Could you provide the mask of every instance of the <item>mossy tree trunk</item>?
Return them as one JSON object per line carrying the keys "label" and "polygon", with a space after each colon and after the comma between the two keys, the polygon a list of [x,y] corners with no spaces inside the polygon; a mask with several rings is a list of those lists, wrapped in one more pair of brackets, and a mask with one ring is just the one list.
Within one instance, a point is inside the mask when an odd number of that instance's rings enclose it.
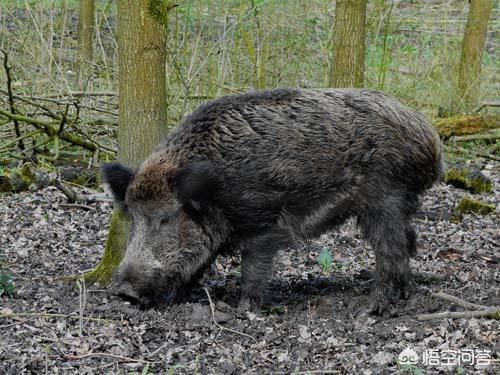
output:
{"label": "mossy tree trunk", "polygon": [[463,39],[458,79],[458,93],[459,103],[457,111],[464,111],[471,112],[477,105],[477,101],[479,93],[480,83],[481,59],[483,53],[487,32],[488,23],[490,18],[492,4],[491,0],[470,0],[470,9]]}
{"label": "mossy tree trunk", "polygon": [[79,63],[79,84],[81,89],[83,89],[91,69],[91,62],[93,58],[93,43],[95,19],[94,6],[94,0],[80,0],[78,27],[78,41]]}
{"label": "mossy tree trunk", "polygon": [[330,87],[362,87],[364,83],[365,40],[366,6],[366,0],[339,0],[336,2],[335,17],[332,45],[333,50],[328,82]]}
{"label": "mossy tree trunk", "polygon": [[[119,66],[119,103],[118,158],[120,162],[132,167],[137,167],[147,157],[166,135],[167,106],[166,83],[166,28],[165,30],[166,18],[150,13],[155,9],[150,5],[155,1],[145,0],[118,0],[118,30],[117,34]],[[89,275],[93,279],[105,284],[109,282],[114,270],[123,258],[130,226],[127,216],[119,209],[115,209],[112,217],[110,230],[102,260]]]}

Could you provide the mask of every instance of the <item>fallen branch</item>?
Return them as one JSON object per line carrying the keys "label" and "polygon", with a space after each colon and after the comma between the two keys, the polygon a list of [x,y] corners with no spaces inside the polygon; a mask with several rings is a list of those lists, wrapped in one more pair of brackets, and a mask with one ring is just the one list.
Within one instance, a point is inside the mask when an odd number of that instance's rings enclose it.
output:
{"label": "fallen branch", "polygon": [[66,131],[60,131],[61,121],[55,122],[50,122],[37,119],[24,115],[18,113],[14,114],[0,108],[0,115],[1,115],[12,120],[16,120],[27,123],[44,132],[50,137],[58,136],[61,139],[74,145],[79,146],[93,152],[95,152],[100,149],[107,150],[100,153],[105,158],[113,159],[117,151],[101,145],[95,141],[90,139],[90,137],[86,136],[87,140],[76,134]]}
{"label": "fallen branch", "polygon": [[[64,318],[76,320],[80,320],[81,318],[80,316],[68,315],[69,314],[52,313],[30,312],[25,313],[0,313],[0,318],[12,319],[26,317],[32,317],[55,318]],[[89,317],[82,317],[83,320],[98,322],[102,322],[108,324],[117,321],[106,319],[97,318]]]}
{"label": "fallen branch", "polygon": [[500,129],[494,129],[492,130],[480,133],[473,134],[460,136],[453,136],[449,138],[449,142],[459,142],[475,140],[485,140],[492,141],[498,139],[500,139]]}
{"label": "fallen branch", "polygon": [[443,292],[440,292],[436,293],[432,293],[431,295],[436,298],[442,299],[446,301],[451,302],[467,309],[481,310],[488,309],[488,306],[481,305],[472,303],[459,298],[449,294]]}
{"label": "fallen branch", "polygon": [[75,203],[82,203],[86,201],[86,198],[72,189],[68,186],[63,183],[59,180],[55,180],[53,185],[59,190],[67,197],[70,204]]}
{"label": "fallen branch", "polygon": [[[27,133],[24,134],[11,141],[4,145],[3,146],[0,150],[0,153],[8,151],[10,147],[11,147],[17,143],[19,146],[19,142],[26,138],[32,137],[38,134],[42,133],[42,131],[40,130],[34,130],[34,131]],[[24,148],[24,143],[23,146]]]}
{"label": "fallen branch", "polygon": [[489,154],[478,151],[471,150],[464,148],[456,146],[450,147],[452,146],[445,146],[446,151],[457,154],[462,153],[480,157],[482,158],[489,159],[497,161],[500,161],[500,157],[492,154]]}
{"label": "fallen branch", "polygon": [[119,360],[123,362],[129,362],[149,364],[161,363],[159,362],[153,362],[141,359],[136,359],[129,357],[122,356],[108,353],[97,352],[95,353],[90,353],[82,355],[71,355],[71,354],[64,356],[69,360],[79,360],[87,358],[98,357],[107,357]]}
{"label": "fallen branch", "polygon": [[70,203],[64,204],[66,203],[63,203],[58,206],[65,208],[73,208],[80,209],[86,211],[96,211],[96,209],[90,206],[85,205],[81,204],[76,204]]}
{"label": "fallen branch", "polygon": [[473,112],[480,112],[483,108],[488,107],[500,107],[500,102],[488,101],[486,101],[482,103],[480,107]]}
{"label": "fallen branch", "polygon": [[481,318],[481,317],[493,319],[500,320],[500,307],[491,307],[486,309],[474,311],[454,312],[447,312],[427,314],[421,314],[416,316],[417,320],[424,321],[439,319],[446,319],[475,318]]}
{"label": "fallen branch", "polygon": [[[13,98],[19,101],[23,102],[41,110],[44,111],[47,116],[52,118],[56,120],[60,120],[61,118],[62,117],[52,111],[48,106],[43,105],[23,96],[15,95],[13,95]],[[0,89],[0,93],[7,94],[8,96],[8,92]],[[62,104],[63,103],[54,102],[58,105]],[[10,112],[14,113],[16,112],[12,111]]]}
{"label": "fallen branch", "polygon": [[252,336],[248,334],[234,330],[230,328],[225,327],[218,323],[215,318],[215,310],[211,297],[207,288],[203,288],[208,298],[211,311],[212,320],[215,326],[217,326],[221,331],[225,330],[251,339],[257,344],[257,340]]}
{"label": "fallen branch", "polygon": [[468,114],[464,115],[460,115],[439,119],[433,123],[438,131],[441,137],[446,138],[453,136],[459,136],[478,133],[491,129],[495,129],[500,128],[500,116],[496,115]]}
{"label": "fallen branch", "polygon": [[[28,189],[42,189],[48,186],[54,186],[67,196],[70,203],[94,202],[93,196],[85,196],[73,191],[74,189],[70,188],[68,184],[81,188],[79,184],[73,182],[78,182],[90,184],[96,184],[97,178],[96,173],[98,173],[95,169],[91,169],[66,166],[60,167],[57,173],[40,168],[32,162],[25,162],[18,168],[12,168],[5,167],[0,178],[0,192],[17,192],[24,191]],[[87,189],[90,192],[94,193],[95,191]]]}

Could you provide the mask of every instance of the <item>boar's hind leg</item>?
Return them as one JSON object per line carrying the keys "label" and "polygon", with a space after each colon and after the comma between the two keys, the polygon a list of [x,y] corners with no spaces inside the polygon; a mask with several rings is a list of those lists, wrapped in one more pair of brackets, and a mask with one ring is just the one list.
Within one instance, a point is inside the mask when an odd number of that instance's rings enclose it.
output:
{"label": "boar's hind leg", "polygon": [[407,246],[407,250],[410,257],[416,256],[417,252],[417,244],[416,246],[417,235],[413,227],[408,223],[406,230]]}
{"label": "boar's hind leg", "polygon": [[358,217],[358,222],[365,237],[370,243],[375,253],[376,259],[376,265],[374,277],[374,287],[367,313],[380,314],[392,303],[405,296],[405,289],[408,285],[410,273],[409,262],[409,257],[416,252],[416,234],[410,224],[410,215],[408,203],[403,200],[391,199],[386,201],[384,206],[366,210]]}
{"label": "boar's hind leg", "polygon": [[289,236],[287,231],[279,228],[269,229],[257,234],[245,242],[242,247],[241,279],[242,291],[240,302],[238,308],[241,311],[255,310],[261,306],[263,297],[264,290],[267,280],[271,274],[273,258],[278,250],[286,247],[289,242]]}

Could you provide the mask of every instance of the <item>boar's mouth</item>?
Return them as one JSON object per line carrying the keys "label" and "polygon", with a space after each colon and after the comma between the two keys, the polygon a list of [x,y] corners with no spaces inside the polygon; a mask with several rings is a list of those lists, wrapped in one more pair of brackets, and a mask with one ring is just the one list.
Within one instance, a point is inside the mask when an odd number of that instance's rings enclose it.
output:
{"label": "boar's mouth", "polygon": [[135,264],[128,264],[115,274],[114,281],[110,288],[110,293],[117,296],[142,308],[159,307],[164,307],[183,302],[187,300],[193,289],[199,282],[204,273],[211,263],[209,261],[195,272],[188,281],[182,281],[181,275],[166,275],[164,270],[159,268],[147,271],[142,267]]}
{"label": "boar's mouth", "polygon": [[110,293],[117,296],[126,301],[139,305],[144,308],[156,306],[167,306],[177,302],[185,295],[184,291],[184,287],[177,285],[171,278],[165,277],[161,269],[152,271],[147,278],[143,274],[137,273],[137,269],[128,268],[121,273],[118,277],[115,277],[115,281],[110,288]]}
{"label": "boar's mouth", "polygon": [[124,300],[136,305],[139,305],[143,308],[147,308],[157,306],[169,306],[180,301],[184,293],[179,293],[180,289],[176,287],[172,287],[167,290],[158,291],[154,292],[150,291],[141,293],[136,291],[129,283],[123,283],[123,284],[116,286],[111,289],[111,293],[119,297]]}

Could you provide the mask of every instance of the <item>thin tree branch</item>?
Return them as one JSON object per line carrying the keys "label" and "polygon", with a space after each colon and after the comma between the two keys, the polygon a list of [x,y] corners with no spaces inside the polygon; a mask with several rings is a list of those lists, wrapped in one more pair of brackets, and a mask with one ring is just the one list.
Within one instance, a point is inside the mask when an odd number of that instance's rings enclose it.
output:
{"label": "thin tree branch", "polygon": [[482,158],[491,159],[491,160],[500,161],[500,157],[492,154],[489,154],[478,151],[471,150],[464,148],[456,146],[450,147],[452,146],[445,146],[445,149],[449,152],[457,154],[459,153],[470,154],[468,155],[478,156]]}
{"label": "thin tree branch", "polygon": [[206,293],[208,298],[211,311],[212,319],[214,325],[218,327],[221,331],[225,330],[251,339],[257,344],[257,340],[252,336],[248,334],[234,330],[230,328],[225,327],[218,323],[215,318],[215,310],[211,297],[207,288],[204,288],[205,293]]}
{"label": "thin tree branch", "polygon": [[428,314],[421,314],[416,316],[417,319],[421,321],[425,321],[437,319],[446,319],[475,318],[481,318],[481,317],[499,320],[500,318],[500,307],[493,307],[485,309],[475,311],[453,312],[447,312]]}
{"label": "thin tree branch", "polygon": [[439,292],[437,293],[433,293],[431,294],[433,297],[441,299],[458,305],[463,307],[467,309],[482,310],[490,308],[487,306],[472,303],[459,298],[449,294],[443,292]]}
{"label": "thin tree branch", "polygon": [[[58,318],[62,318],[73,319],[79,320],[81,316],[76,316],[72,315],[57,313],[30,312],[24,313],[0,313],[0,318],[5,318],[10,319],[14,318],[31,317]],[[95,318],[91,317],[83,317],[84,320],[107,323],[116,322],[116,321],[108,319]]]}
{"label": "thin tree branch", "polygon": [[[8,55],[6,51],[2,50],[4,57],[3,63],[4,69],[6,73],[7,83],[7,89],[10,109],[13,114],[17,113],[16,112],[14,106],[14,98],[13,96],[12,85],[11,68],[8,63]],[[24,151],[25,147],[21,137],[21,133],[18,119],[13,119],[14,126],[16,137],[18,140],[18,146],[20,150]]]}
{"label": "thin tree branch", "polygon": [[159,362],[154,362],[148,361],[141,359],[136,359],[129,357],[122,356],[109,353],[95,352],[97,353],[90,353],[82,355],[66,355],[66,358],[70,360],[79,360],[87,358],[98,357],[107,357],[119,360],[123,362],[131,362],[149,364],[161,363]]}
{"label": "thin tree branch", "polygon": [[[59,135],[58,132],[57,124],[53,122],[49,122],[37,119],[24,115],[11,113],[0,108],[0,115],[12,119],[17,119],[18,121],[25,122],[47,133],[51,137],[58,135],[59,138],[65,141],[94,152],[100,149],[107,150],[102,153],[112,157],[116,154],[116,151],[108,147],[104,146],[93,140],[88,136],[84,139],[76,134],[68,132],[63,130]],[[83,132],[78,130],[79,134]]]}

